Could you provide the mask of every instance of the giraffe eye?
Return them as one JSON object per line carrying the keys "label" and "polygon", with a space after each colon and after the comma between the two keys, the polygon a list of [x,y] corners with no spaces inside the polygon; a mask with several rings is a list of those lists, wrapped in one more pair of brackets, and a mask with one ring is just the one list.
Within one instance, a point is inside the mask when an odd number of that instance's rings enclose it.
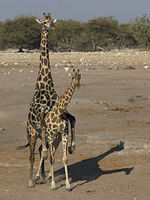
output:
{"label": "giraffe eye", "polygon": [[46,24],[46,22],[43,23]]}

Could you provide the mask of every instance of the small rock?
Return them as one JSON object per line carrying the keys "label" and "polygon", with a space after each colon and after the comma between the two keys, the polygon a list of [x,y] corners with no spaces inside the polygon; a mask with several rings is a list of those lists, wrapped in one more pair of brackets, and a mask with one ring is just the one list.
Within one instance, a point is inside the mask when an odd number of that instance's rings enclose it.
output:
{"label": "small rock", "polygon": [[128,97],[128,102],[131,103],[132,103],[136,100],[135,99],[132,95],[129,99]]}
{"label": "small rock", "polygon": [[122,55],[120,51],[118,54],[117,52],[117,56],[121,56]]}
{"label": "small rock", "polygon": [[70,70],[70,68],[68,67],[64,67],[64,68],[66,72]]}
{"label": "small rock", "polygon": [[128,102],[130,103],[134,103],[133,102],[141,100],[142,101],[148,100],[148,97],[147,96],[139,95],[135,95],[137,96],[132,96],[128,98]]}
{"label": "small rock", "polygon": [[131,66],[127,66],[123,69],[126,70],[135,70],[135,67]]}
{"label": "small rock", "polygon": [[5,193],[8,193],[10,191],[7,189],[6,188]]}
{"label": "small rock", "polygon": [[103,102],[104,101],[98,100],[97,100],[93,103],[97,104],[101,104],[102,106]]}
{"label": "small rock", "polygon": [[150,67],[148,66],[144,66],[144,69],[150,69]]}
{"label": "small rock", "polygon": [[0,127],[0,132],[4,131],[5,129],[6,128]]}
{"label": "small rock", "polygon": [[119,69],[116,65],[114,68],[114,70],[118,70]]}

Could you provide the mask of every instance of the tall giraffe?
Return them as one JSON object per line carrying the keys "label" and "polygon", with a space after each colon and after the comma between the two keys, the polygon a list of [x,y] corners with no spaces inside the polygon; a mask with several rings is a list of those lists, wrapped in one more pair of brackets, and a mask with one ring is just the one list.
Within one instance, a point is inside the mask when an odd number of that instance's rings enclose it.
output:
{"label": "tall giraffe", "polygon": [[[42,138],[42,143],[43,145],[43,140],[48,142],[50,154],[51,172],[52,180],[51,184],[51,188],[54,189],[56,188],[55,184],[54,173],[54,161],[55,163],[54,157],[58,144],[56,145],[55,141],[57,141],[57,138],[62,138],[63,148],[63,161],[65,169],[66,181],[66,189],[70,191],[70,185],[68,177],[67,162],[68,162],[67,158],[68,138],[68,124],[66,120],[62,119],[61,115],[64,113],[73,95],[74,91],[76,87],[80,86],[80,82],[81,76],[78,69],[77,73],[74,69],[72,75],[72,80],[70,85],[68,89],[59,97],[57,99],[54,106],[52,108],[47,114],[45,117],[44,122],[45,124],[43,130],[45,137],[46,138]],[[44,158],[43,154],[40,161],[39,169],[37,174],[41,173],[40,172],[41,165],[44,159]]]}
{"label": "tall giraffe", "polygon": [[[50,29],[54,29],[54,23],[56,22],[51,19],[50,13],[49,12],[47,17],[45,13],[43,13],[43,20],[37,20],[38,23],[42,24],[41,35],[41,39],[40,48],[41,52],[40,57],[40,65],[36,84],[35,91],[32,102],[31,102],[28,116],[27,125],[27,134],[28,144],[24,147],[29,146],[30,152],[30,174],[28,186],[32,188],[35,184],[35,180],[33,180],[33,168],[35,157],[34,159],[34,154],[36,143],[38,136],[41,140],[42,138],[42,132],[43,120],[48,111],[51,109],[54,104],[57,97],[57,95],[54,89],[53,79],[52,78],[50,64],[49,58],[48,41],[48,32]],[[75,134],[75,117],[71,115],[66,111],[66,112],[62,114],[64,119],[70,122],[71,128],[71,142],[70,153],[74,152],[75,144],[74,140]],[[45,178],[44,165],[44,160],[42,163],[42,169],[41,174],[43,178]],[[45,145],[43,144],[45,149],[46,149]],[[40,150],[41,152],[41,148],[39,148]]]}

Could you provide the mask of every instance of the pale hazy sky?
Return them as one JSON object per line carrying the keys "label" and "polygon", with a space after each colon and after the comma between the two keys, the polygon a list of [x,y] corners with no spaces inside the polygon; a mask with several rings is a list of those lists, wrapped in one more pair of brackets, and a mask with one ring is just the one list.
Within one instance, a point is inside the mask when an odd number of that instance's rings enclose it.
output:
{"label": "pale hazy sky", "polygon": [[146,13],[150,17],[150,0],[0,0],[0,21],[4,21],[9,18],[11,19],[17,16],[24,15],[32,15],[36,16],[40,18],[43,12],[51,11],[52,18],[63,19],[71,19],[85,22],[96,17],[105,16],[114,16],[120,23],[124,23],[129,22],[130,19],[135,19],[138,15],[139,17]]}

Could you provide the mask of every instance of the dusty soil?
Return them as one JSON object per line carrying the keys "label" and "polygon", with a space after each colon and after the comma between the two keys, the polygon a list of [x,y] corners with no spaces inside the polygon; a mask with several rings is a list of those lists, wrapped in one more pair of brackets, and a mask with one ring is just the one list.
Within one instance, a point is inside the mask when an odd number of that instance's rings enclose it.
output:
{"label": "dusty soil", "polygon": [[[29,155],[28,148],[22,151],[16,150],[17,145],[22,145],[26,143],[26,124],[29,107],[32,97],[38,71],[39,60],[39,54],[36,55],[0,53],[0,200],[15,200],[60,199],[79,199],[136,200],[149,200],[150,196],[150,94],[150,52],[129,51],[125,51],[94,53],[86,53],[50,54],[53,78],[56,90],[60,96],[70,83],[70,78],[64,67],[72,67],[79,68],[82,74],[81,86],[80,90],[76,90],[68,109],[76,118],[76,150],[74,154],[69,156],[69,175],[72,191],[68,193],[65,189],[65,180],[62,159],[62,147],[61,143],[57,152],[55,166],[56,183],[57,187],[56,191],[51,191],[49,182],[42,184],[38,184],[32,189],[27,187],[29,172]],[[36,173],[39,161],[39,156],[37,153],[34,169],[34,173]],[[46,164],[46,175],[49,171],[49,162],[47,159]],[[40,143],[38,140],[36,152]]]}

